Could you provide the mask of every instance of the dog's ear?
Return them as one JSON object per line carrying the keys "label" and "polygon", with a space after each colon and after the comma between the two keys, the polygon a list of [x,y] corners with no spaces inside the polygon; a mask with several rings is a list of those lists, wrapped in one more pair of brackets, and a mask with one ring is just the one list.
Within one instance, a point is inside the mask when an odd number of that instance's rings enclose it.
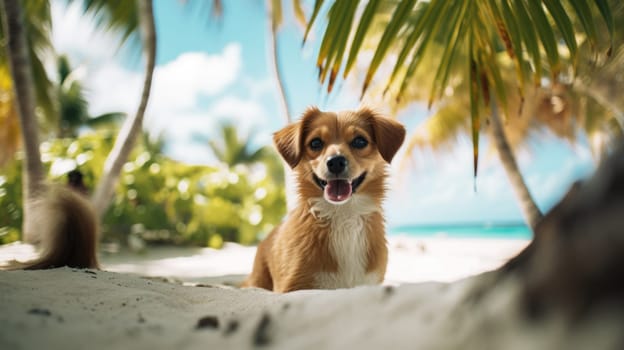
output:
{"label": "dog's ear", "polygon": [[282,129],[274,133],[273,138],[274,143],[278,151],[285,161],[286,161],[292,169],[299,163],[301,157],[300,142],[300,137],[301,121],[288,125]]}
{"label": "dog's ear", "polygon": [[382,116],[368,109],[364,109],[359,112],[369,116],[374,133],[375,141],[378,149],[383,159],[389,164],[404,141],[406,130],[402,124],[393,119]]}
{"label": "dog's ear", "polygon": [[289,165],[292,168],[296,167],[300,160],[301,160],[305,135],[306,127],[311,119],[321,113],[319,109],[315,107],[309,107],[304,113],[300,121],[288,125],[282,129],[273,134],[273,140],[278,151],[283,158]]}

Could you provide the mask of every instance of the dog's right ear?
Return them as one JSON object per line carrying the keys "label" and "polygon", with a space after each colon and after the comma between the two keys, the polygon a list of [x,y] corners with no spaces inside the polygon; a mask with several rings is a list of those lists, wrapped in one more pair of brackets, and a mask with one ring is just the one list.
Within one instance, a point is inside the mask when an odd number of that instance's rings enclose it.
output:
{"label": "dog's right ear", "polygon": [[278,151],[285,161],[286,161],[292,169],[299,163],[301,156],[300,143],[300,137],[301,121],[288,125],[282,129],[273,134],[273,140]]}
{"label": "dog's right ear", "polygon": [[305,135],[306,127],[311,119],[322,112],[316,107],[309,107],[304,113],[300,121],[288,125],[282,129],[273,134],[273,139],[274,143],[279,153],[291,168],[295,168],[301,159],[303,150],[303,142]]}

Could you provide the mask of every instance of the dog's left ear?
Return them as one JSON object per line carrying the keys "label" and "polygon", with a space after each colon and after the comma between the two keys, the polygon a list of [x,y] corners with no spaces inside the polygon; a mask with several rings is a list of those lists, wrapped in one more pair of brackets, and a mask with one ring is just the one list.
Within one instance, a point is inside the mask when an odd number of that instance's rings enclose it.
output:
{"label": "dog's left ear", "polygon": [[379,115],[368,109],[363,109],[361,113],[368,115],[374,132],[375,142],[382,157],[389,164],[402,144],[405,138],[406,130],[402,124],[393,119]]}

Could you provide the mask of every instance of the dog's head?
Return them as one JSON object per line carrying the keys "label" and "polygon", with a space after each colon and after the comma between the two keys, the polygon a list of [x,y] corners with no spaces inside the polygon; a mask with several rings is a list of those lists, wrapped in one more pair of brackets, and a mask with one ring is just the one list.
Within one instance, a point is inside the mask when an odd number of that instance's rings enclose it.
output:
{"label": "dog's head", "polygon": [[366,108],[355,111],[335,112],[323,112],[316,108],[309,108],[304,114],[300,121],[289,125],[274,134],[274,141],[278,151],[298,176],[299,194],[304,198],[324,197],[328,202],[335,204],[346,203],[354,193],[365,193],[375,198],[383,197],[386,164],[389,164],[403,142],[405,135],[405,128],[399,123],[391,119],[383,117]]}

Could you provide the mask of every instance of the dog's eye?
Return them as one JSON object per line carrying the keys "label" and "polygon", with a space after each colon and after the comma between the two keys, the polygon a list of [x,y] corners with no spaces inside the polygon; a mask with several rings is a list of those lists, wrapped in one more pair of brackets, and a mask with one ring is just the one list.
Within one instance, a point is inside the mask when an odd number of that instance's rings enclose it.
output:
{"label": "dog's eye", "polygon": [[351,141],[351,145],[352,147],[357,149],[361,149],[365,148],[368,144],[368,141],[364,138],[360,136],[358,136]]}
{"label": "dog's eye", "polygon": [[314,151],[320,151],[323,147],[323,142],[322,140],[318,138],[314,138],[314,139],[310,141],[309,146],[310,149]]}

